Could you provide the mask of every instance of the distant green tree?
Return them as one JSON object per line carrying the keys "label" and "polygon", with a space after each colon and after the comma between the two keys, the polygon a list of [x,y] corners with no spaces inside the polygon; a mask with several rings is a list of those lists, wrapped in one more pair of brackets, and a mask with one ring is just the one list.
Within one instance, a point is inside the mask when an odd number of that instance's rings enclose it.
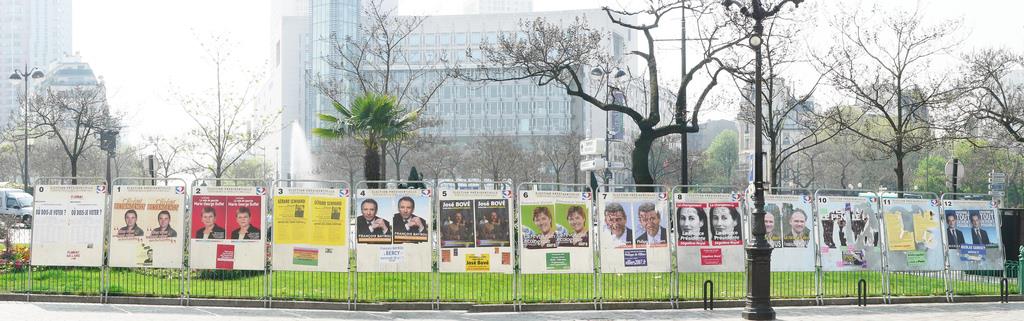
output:
{"label": "distant green tree", "polygon": [[705,152],[705,156],[707,160],[704,174],[705,178],[700,180],[709,184],[720,185],[732,185],[734,173],[738,164],[738,136],[736,132],[731,130],[727,130],[717,135]]}
{"label": "distant green tree", "polygon": [[918,162],[914,175],[913,185],[915,190],[920,191],[939,193],[945,192],[945,176],[944,171],[946,159],[940,156],[926,156]]}

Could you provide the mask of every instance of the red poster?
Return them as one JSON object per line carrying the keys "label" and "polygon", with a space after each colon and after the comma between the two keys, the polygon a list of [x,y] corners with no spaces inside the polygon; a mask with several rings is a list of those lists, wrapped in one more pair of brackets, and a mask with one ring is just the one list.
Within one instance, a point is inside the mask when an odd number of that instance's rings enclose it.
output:
{"label": "red poster", "polygon": [[261,196],[225,196],[226,204],[226,238],[234,240],[261,240],[261,231],[260,227],[262,221],[260,203]]}
{"label": "red poster", "polygon": [[197,195],[192,196],[192,218],[191,235],[193,239],[225,239],[227,235],[225,228],[228,214],[225,212],[226,196]]}
{"label": "red poster", "polygon": [[234,245],[230,244],[218,244],[216,252],[216,269],[226,269],[228,270],[233,269],[234,258],[235,254],[235,249]]}
{"label": "red poster", "polygon": [[675,218],[678,224],[679,230],[677,241],[677,246],[706,246],[710,244],[708,231],[711,225],[707,213],[707,203],[692,203],[676,202],[676,214]]}
{"label": "red poster", "polygon": [[701,265],[722,265],[722,248],[700,248],[701,261]]}

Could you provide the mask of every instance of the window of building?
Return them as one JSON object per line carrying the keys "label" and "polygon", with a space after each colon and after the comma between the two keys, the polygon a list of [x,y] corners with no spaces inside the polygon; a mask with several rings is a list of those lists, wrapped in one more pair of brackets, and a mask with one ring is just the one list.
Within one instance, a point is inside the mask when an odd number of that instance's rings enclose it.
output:
{"label": "window of building", "polygon": [[495,32],[488,32],[486,35],[487,39],[486,37],[487,42],[492,44],[497,43],[497,33]]}
{"label": "window of building", "polygon": [[456,46],[457,45],[465,45],[467,40],[466,35],[465,33],[459,32],[454,34],[454,38]]}
{"label": "window of building", "polygon": [[515,114],[514,113],[514,109],[513,102],[503,102],[502,105],[502,114],[509,115]]}
{"label": "window of building", "polygon": [[530,130],[530,119],[524,118],[520,119],[519,120],[518,132],[523,133],[528,133]]}
{"label": "window of building", "polygon": [[521,114],[529,114],[531,110],[530,102],[518,102],[518,113]]}
{"label": "window of building", "polygon": [[459,86],[458,89],[458,98],[467,98],[468,92],[468,90],[466,86]]}
{"label": "window of building", "polygon": [[423,37],[423,42],[425,46],[434,46],[438,43],[437,42],[436,34],[424,34]]}
{"label": "window of building", "polygon": [[445,33],[443,33],[438,35],[438,43],[441,45],[449,45],[451,42],[451,34]]}
{"label": "window of building", "polygon": [[421,40],[420,38],[420,34],[414,33],[413,34],[409,34],[407,38],[406,39],[408,45],[411,46],[416,46],[420,45]]}
{"label": "window of building", "polygon": [[482,34],[479,32],[472,32],[471,35],[470,40],[470,44],[475,45],[479,45],[482,41]]}
{"label": "window of building", "polygon": [[495,116],[499,115],[499,103],[495,102],[489,102],[488,105],[488,114]]}
{"label": "window of building", "polygon": [[534,114],[547,114],[547,102],[546,102],[540,101],[542,102],[534,102]]}
{"label": "window of building", "polygon": [[510,85],[506,85],[502,86],[502,97],[509,98],[513,96],[514,96],[514,86]]}
{"label": "window of building", "polygon": [[467,115],[468,110],[468,107],[466,103],[458,103],[457,105],[457,109],[456,113],[459,115]]}

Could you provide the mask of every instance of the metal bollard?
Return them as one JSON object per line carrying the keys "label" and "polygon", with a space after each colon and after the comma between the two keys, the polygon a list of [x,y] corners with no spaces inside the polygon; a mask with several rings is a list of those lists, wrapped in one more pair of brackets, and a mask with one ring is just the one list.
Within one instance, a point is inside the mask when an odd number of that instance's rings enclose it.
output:
{"label": "metal bollard", "polygon": [[1009,287],[1008,278],[1004,277],[1001,281],[1000,286],[1000,302],[1003,303],[1008,303],[1009,291]]}
{"label": "metal bollard", "polygon": [[857,296],[857,306],[867,306],[867,284],[865,279],[861,279],[858,281]]}
{"label": "metal bollard", "polygon": [[712,280],[706,280],[703,285],[703,310],[714,310],[714,284]]}

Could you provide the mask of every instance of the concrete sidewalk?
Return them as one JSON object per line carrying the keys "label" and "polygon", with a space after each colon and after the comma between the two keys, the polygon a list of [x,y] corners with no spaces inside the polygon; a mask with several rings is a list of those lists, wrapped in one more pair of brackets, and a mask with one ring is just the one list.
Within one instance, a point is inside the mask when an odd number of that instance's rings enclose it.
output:
{"label": "concrete sidewalk", "polygon": [[[495,321],[576,320],[739,320],[740,309],[722,309],[713,311],[691,310],[646,310],[547,312],[496,313],[469,313],[457,311],[415,311],[363,312],[245,308],[159,306],[99,304],[17,302],[0,301],[0,314],[3,320],[63,320],[132,321],[150,320],[159,321],[208,320],[213,321],[236,320],[306,320],[310,319],[333,320],[491,320]],[[1003,303],[983,303],[876,305],[867,307],[843,306],[801,307],[784,307],[776,309],[780,320],[890,320],[926,321],[941,320],[1021,320],[1024,309],[1024,302]]]}

